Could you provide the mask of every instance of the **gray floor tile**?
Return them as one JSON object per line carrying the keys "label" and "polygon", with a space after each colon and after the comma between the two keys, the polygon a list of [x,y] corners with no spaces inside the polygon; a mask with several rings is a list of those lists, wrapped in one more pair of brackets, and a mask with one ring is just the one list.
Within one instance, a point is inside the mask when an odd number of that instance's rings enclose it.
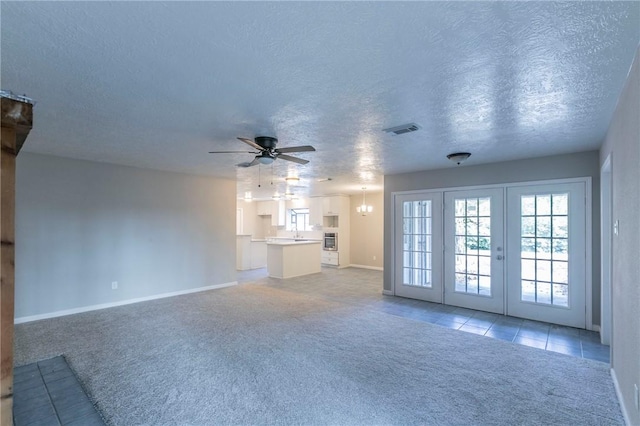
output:
{"label": "gray floor tile", "polygon": [[60,421],[63,425],[84,417],[96,412],[92,404],[87,400],[78,404],[77,404],[62,408],[56,406],[56,410]]}
{"label": "gray floor tile", "polygon": [[493,325],[493,321],[491,320],[484,319],[473,317],[464,323],[467,325],[478,327],[487,328],[487,329]]}
{"label": "gray floor tile", "polygon": [[[14,408],[13,413],[15,426],[45,425],[49,426],[61,424],[59,420],[66,424],[87,425],[104,425],[103,421],[95,409],[63,357],[57,357],[52,359],[38,362],[28,366],[18,367],[19,375],[29,375],[30,379],[22,381],[14,390]],[[33,379],[33,372],[37,372],[38,376]]]}
{"label": "gray floor tile", "polygon": [[468,321],[470,317],[453,313],[444,313],[441,319],[444,320],[451,322],[456,322],[460,324],[464,324]]}
{"label": "gray floor tile", "polygon": [[24,391],[36,387],[40,386],[44,386],[44,382],[41,376],[39,374],[27,380],[22,381],[18,382],[14,382],[14,386],[13,387],[14,393]]}
{"label": "gray floor tile", "polygon": [[514,338],[513,342],[527,346],[533,347],[541,349],[545,349],[546,345],[546,342],[544,341],[537,340],[528,338],[518,335]]}
{"label": "gray floor tile", "polygon": [[56,410],[65,410],[70,407],[84,403],[90,402],[88,398],[84,392],[76,391],[74,392],[65,394],[59,397],[55,398],[52,395],[52,401]]}
{"label": "gray floor tile", "polygon": [[46,384],[47,383],[48,384],[54,381],[64,378],[73,376],[73,373],[69,367],[62,369],[46,374],[42,376]]}
{"label": "gray floor tile", "polygon": [[36,421],[48,418],[55,417],[56,413],[52,405],[50,403],[48,404],[39,406],[30,410],[20,413],[14,414],[14,421],[16,426],[27,425]]}
{"label": "gray floor tile", "polygon": [[512,342],[516,335],[516,331],[511,332],[507,331],[501,331],[490,328],[485,334],[485,336],[491,337],[497,339]]}
{"label": "gray floor tile", "polygon": [[95,412],[93,414],[80,418],[65,424],[71,426],[104,426],[104,422],[100,416]]}
{"label": "gray floor tile", "polygon": [[14,377],[19,376],[23,374],[28,372],[39,371],[38,368],[37,363],[31,363],[33,364],[22,365],[24,366],[19,366],[14,368]]}
{"label": "gray floor tile", "polygon": [[464,324],[459,328],[459,330],[476,334],[483,335],[487,332],[488,328],[489,327],[477,327],[472,325]]}
{"label": "gray floor tile", "polygon": [[559,344],[547,342],[546,350],[561,353],[578,357],[582,357],[582,351],[580,347],[574,347],[566,346]]}
{"label": "gray floor tile", "polygon": [[543,331],[532,330],[528,329],[522,329],[522,328],[518,330],[517,334],[519,337],[541,341],[546,342],[548,337],[547,333]]}
{"label": "gray floor tile", "polygon": [[492,330],[496,332],[505,333],[511,333],[515,336],[520,328],[518,326],[501,324],[499,323],[494,323],[490,328],[490,330]]}
{"label": "gray floor tile", "polygon": [[48,394],[45,386],[35,387],[36,388],[27,389],[18,393],[14,393],[14,404],[21,404],[24,402],[29,401],[33,399],[48,399]]}
{"label": "gray floor tile", "polygon": [[547,342],[551,344],[581,349],[581,343],[579,338],[568,336],[563,336],[553,335],[549,334]]}
{"label": "gray floor tile", "polygon": [[67,376],[63,378],[53,381],[46,383],[47,389],[51,392],[56,392],[64,389],[71,388],[79,386],[77,380],[73,375],[71,376]]}
{"label": "gray floor tile", "polygon": [[440,320],[435,323],[435,324],[443,327],[454,329],[458,329],[464,324],[456,322],[445,320]]}

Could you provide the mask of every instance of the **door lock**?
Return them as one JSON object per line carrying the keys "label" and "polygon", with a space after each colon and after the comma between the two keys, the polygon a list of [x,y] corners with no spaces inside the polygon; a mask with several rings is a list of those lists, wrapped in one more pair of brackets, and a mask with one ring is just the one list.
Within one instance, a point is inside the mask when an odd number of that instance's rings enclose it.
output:
{"label": "door lock", "polygon": [[498,259],[496,260],[503,260],[504,258],[504,256],[500,255],[499,254],[496,258]]}

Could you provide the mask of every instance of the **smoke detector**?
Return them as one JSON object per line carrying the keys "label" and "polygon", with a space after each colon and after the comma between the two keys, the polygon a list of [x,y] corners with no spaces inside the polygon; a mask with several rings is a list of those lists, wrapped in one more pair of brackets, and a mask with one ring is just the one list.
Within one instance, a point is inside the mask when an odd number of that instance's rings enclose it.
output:
{"label": "smoke detector", "polygon": [[408,123],[410,124],[406,124],[390,128],[384,129],[382,130],[387,133],[391,133],[395,135],[399,135],[411,132],[417,131],[420,127],[420,126],[414,123]]}

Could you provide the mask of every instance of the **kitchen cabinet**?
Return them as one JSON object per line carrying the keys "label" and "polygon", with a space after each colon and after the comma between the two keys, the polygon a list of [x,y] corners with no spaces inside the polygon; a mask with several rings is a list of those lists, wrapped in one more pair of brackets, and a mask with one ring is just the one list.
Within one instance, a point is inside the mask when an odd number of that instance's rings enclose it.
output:
{"label": "kitchen cabinet", "polygon": [[321,257],[321,263],[327,265],[335,266],[339,266],[339,252],[337,251],[323,251]]}
{"label": "kitchen cabinet", "polygon": [[266,241],[259,241],[251,240],[251,259],[250,261],[251,269],[263,268],[267,266],[267,245]]}
{"label": "kitchen cabinet", "polygon": [[267,243],[267,270],[270,277],[283,279],[321,272],[320,256],[321,248],[321,241],[271,241]]}
{"label": "kitchen cabinet", "polygon": [[251,235],[237,235],[236,240],[236,270],[246,270],[250,269],[251,255]]}
{"label": "kitchen cabinet", "polygon": [[271,204],[271,222],[272,226],[285,226],[286,222],[286,206],[284,201],[272,201]]}
{"label": "kitchen cabinet", "polygon": [[272,208],[273,202],[271,201],[258,201],[256,205],[257,215],[260,216],[271,216],[272,214]]}
{"label": "kitchen cabinet", "polygon": [[323,226],[323,205],[324,199],[321,197],[312,197],[309,201],[309,222],[312,227],[317,228]]}
{"label": "kitchen cabinet", "polygon": [[284,201],[261,201],[257,203],[256,210],[258,216],[271,216],[271,226],[285,226],[285,221],[286,207]]}
{"label": "kitchen cabinet", "polygon": [[343,196],[332,196],[328,197],[323,197],[323,216],[339,216],[342,214],[349,214],[348,208],[350,204],[349,197]]}

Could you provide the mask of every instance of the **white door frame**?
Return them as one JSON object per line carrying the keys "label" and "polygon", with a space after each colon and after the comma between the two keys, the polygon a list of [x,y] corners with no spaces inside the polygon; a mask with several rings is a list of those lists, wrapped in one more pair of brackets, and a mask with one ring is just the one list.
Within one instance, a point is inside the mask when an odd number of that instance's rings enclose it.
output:
{"label": "white door frame", "polygon": [[601,168],[600,191],[601,223],[601,308],[600,335],[602,344],[607,345],[611,345],[612,314],[611,311],[612,251],[612,162],[610,153],[605,160]]}
{"label": "white door frame", "polygon": [[505,188],[517,186],[542,185],[560,183],[585,182],[585,202],[586,224],[585,246],[586,251],[585,268],[585,288],[586,330],[593,330],[592,289],[592,195],[592,177],[583,177],[520,182],[500,183],[484,185],[476,185],[457,187],[431,188],[420,190],[397,191],[391,192],[391,199],[392,203],[391,212],[391,222],[392,226],[391,235],[392,254],[393,258],[391,264],[391,290],[384,292],[386,294],[395,295],[396,257],[397,253],[396,240],[396,232],[395,225],[396,221],[395,212],[396,198],[398,195],[441,192],[456,190],[467,190],[502,187]]}

